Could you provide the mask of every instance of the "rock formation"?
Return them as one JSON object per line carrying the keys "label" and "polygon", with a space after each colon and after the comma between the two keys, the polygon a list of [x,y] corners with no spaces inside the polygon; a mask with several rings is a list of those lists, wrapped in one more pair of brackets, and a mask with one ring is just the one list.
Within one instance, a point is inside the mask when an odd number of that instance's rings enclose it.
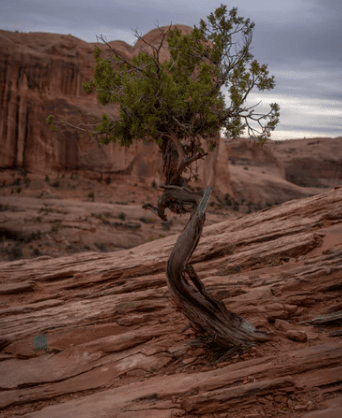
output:
{"label": "rock formation", "polygon": [[337,186],[342,183],[342,137],[337,138],[314,138],[279,141],[268,141],[262,148],[249,139],[240,138],[233,140],[225,140],[223,146],[229,156],[229,176],[232,195],[237,201],[251,202],[261,208],[271,205],[282,203],[286,201],[314,195],[320,193],[325,189]]}
{"label": "rock formation", "polygon": [[[49,114],[64,115],[72,124],[91,123],[94,117],[99,117],[104,111],[112,117],[118,116],[118,105],[101,106],[97,102],[96,95],[88,96],[82,89],[82,83],[89,80],[93,75],[94,62],[93,51],[95,43],[87,43],[70,35],[61,35],[45,33],[17,33],[0,30],[0,70],[3,76],[0,82],[1,105],[0,110],[0,168],[16,168],[21,167],[29,171],[39,171],[43,173],[60,170],[83,170],[110,173],[114,179],[128,178],[133,182],[141,180],[149,184],[161,182],[162,164],[158,147],[153,144],[144,144],[140,141],[127,149],[112,143],[107,146],[101,146],[94,139],[93,143],[88,133],[68,128],[61,130],[57,133],[52,132],[44,120]],[[215,154],[205,162],[198,162],[201,179],[198,187],[209,185],[223,193],[231,193],[229,182],[228,157],[221,144]],[[111,47],[117,49],[129,59],[141,49],[150,52],[142,40],[138,40],[133,47],[121,41],[110,41]],[[162,37],[159,29],[154,29],[143,37],[147,42],[157,45]],[[184,33],[190,33],[192,28],[182,25],[175,25]],[[168,48],[164,47],[161,54],[162,61],[169,58]],[[218,170],[220,173],[219,188],[215,183]],[[106,50],[106,46],[102,44],[95,44]]]}
{"label": "rock formation", "polygon": [[[90,139],[87,133],[68,128],[55,133],[51,131],[45,121],[48,114],[65,115],[71,123],[90,123],[104,112],[113,117],[118,115],[117,105],[102,106],[98,104],[95,95],[86,95],[82,89],[82,83],[92,78],[94,65],[93,50],[95,43],[87,43],[72,36],[46,33],[18,33],[0,30],[0,124],[0,168],[22,168],[30,172],[49,173],[76,170],[87,175],[106,173],[113,180],[134,183],[140,181],[149,184],[163,184],[161,160],[158,146],[140,141],[129,148],[122,148],[112,143],[105,147]],[[322,140],[319,148],[325,156],[322,163],[318,152],[312,157],[310,153],[318,147],[307,140],[300,152],[293,153],[289,148],[289,141],[279,144],[270,143],[268,149],[253,150],[251,145],[225,145],[221,138],[215,152],[198,162],[199,181],[190,184],[194,187],[212,186],[214,195],[223,196],[228,194],[236,199],[264,206],[318,193],[312,187],[336,186],[342,180],[340,144],[324,144],[326,139]],[[138,53],[141,48],[149,53],[150,48],[140,39],[132,46],[120,41],[108,42],[128,58]],[[161,38],[160,29],[154,29],[143,36],[144,40],[156,46]],[[161,61],[170,58],[167,47],[162,49]],[[191,27],[175,24],[184,33],[190,33]],[[321,180],[317,181],[317,172],[322,172]],[[105,45],[95,44],[106,50]],[[296,150],[298,145],[290,146]],[[246,162],[249,170],[245,170]],[[231,157],[229,168],[229,153]]]}
{"label": "rock formation", "polygon": [[272,340],[256,346],[241,356],[237,355],[215,365],[196,344],[184,318],[169,302],[165,274],[166,262],[178,236],[171,236],[130,249],[107,254],[81,253],[56,259],[46,256],[34,259],[0,264],[0,389],[0,417],[19,415],[29,418],[113,417],[124,418],[219,417],[250,418],[255,417],[332,418],[342,416],[341,378],[342,372],[341,308],[342,242],[342,187],[312,197],[293,201],[259,212],[205,227],[201,239],[191,260],[209,292],[224,302],[229,309],[248,319],[256,328],[273,332]]}
{"label": "rock formation", "polygon": [[333,187],[341,184],[342,178],[342,137],[334,138],[312,138],[270,142],[269,145],[276,156],[282,160],[284,168],[286,180],[303,187]]}

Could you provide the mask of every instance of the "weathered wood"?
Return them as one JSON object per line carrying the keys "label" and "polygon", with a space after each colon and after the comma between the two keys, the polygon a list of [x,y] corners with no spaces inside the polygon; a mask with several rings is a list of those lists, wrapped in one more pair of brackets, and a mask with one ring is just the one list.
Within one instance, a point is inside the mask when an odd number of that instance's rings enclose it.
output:
{"label": "weathered wood", "polygon": [[[258,330],[242,317],[228,310],[222,301],[214,299],[206,290],[203,284],[192,266],[187,265],[190,258],[196,248],[200,238],[205,220],[205,212],[211,193],[211,188],[207,187],[202,199],[193,200],[192,215],[186,227],[177,241],[168,261],[166,270],[171,298],[176,306],[189,320],[203,342],[208,345],[216,345],[222,348],[230,349],[236,347],[250,345],[258,341],[266,341],[270,339],[268,334]],[[174,201],[180,200],[184,194],[184,190],[174,187]],[[195,285],[191,286],[187,278]]]}

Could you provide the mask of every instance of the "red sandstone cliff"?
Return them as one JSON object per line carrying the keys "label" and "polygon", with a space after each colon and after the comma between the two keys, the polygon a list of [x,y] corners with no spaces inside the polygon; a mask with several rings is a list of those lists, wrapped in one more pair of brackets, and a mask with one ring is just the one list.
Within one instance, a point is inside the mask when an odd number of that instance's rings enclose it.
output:
{"label": "red sandstone cliff", "polygon": [[[90,96],[83,92],[82,83],[92,77],[94,64],[93,53],[94,43],[87,43],[72,36],[44,33],[17,33],[0,30],[0,70],[1,74],[0,87],[1,104],[0,111],[0,168],[24,168],[30,171],[72,170],[77,169],[111,173],[114,177],[128,175],[131,181],[139,180],[161,182],[162,168],[158,147],[153,144],[144,144],[140,141],[128,149],[119,147],[113,143],[105,147],[100,145],[95,141],[91,142],[89,134],[70,129],[64,129],[56,133],[51,131],[45,121],[49,114],[65,115],[70,122],[77,124],[81,122],[90,123],[93,117],[105,112],[112,116],[118,115],[118,105],[101,106],[97,102],[95,94]],[[199,161],[199,169],[202,181],[198,186],[210,184],[215,188],[215,175],[218,169],[221,176],[221,191],[227,194],[231,191],[229,187],[228,156],[221,144],[218,150],[204,163]],[[121,41],[110,41],[111,46],[129,58],[138,53],[141,48],[149,52],[142,40],[138,40],[133,47]],[[145,41],[156,45],[160,42],[161,34],[160,29],[154,29],[144,36]],[[161,61],[169,58],[168,48],[161,51]],[[176,24],[185,33],[190,33],[192,28]]]}
{"label": "red sandstone cliff", "polygon": [[[106,173],[114,180],[132,183],[144,181],[148,186],[154,182],[158,185],[163,183],[161,160],[158,147],[153,144],[144,144],[140,141],[129,148],[122,148],[112,143],[107,146],[101,146],[95,141],[91,142],[88,133],[66,128],[55,133],[50,130],[45,120],[49,114],[65,115],[69,121],[75,124],[92,122],[94,116],[100,116],[104,111],[113,117],[119,113],[117,105],[101,106],[94,95],[83,93],[82,83],[92,78],[94,65],[93,50],[95,43],[87,43],[72,36],[44,33],[17,33],[0,30],[0,168],[23,168],[28,171],[44,173],[58,171],[77,170]],[[334,144],[322,140],[320,145],[308,147],[304,144],[289,147],[287,140],[282,145],[271,143],[262,148],[243,142],[227,145],[221,140],[215,152],[198,162],[199,182],[191,184],[195,187],[213,186],[215,195],[231,194],[234,198],[264,205],[312,195],[320,191],[299,186],[330,187],[339,184],[342,177],[340,166],[341,159],[339,142],[336,138]],[[133,47],[121,41],[113,41],[109,44],[129,58],[138,53],[140,48],[148,52],[150,48],[139,39]],[[156,46],[161,41],[160,29],[154,29],[143,36],[144,40]],[[169,58],[168,47],[161,49],[161,62]],[[191,27],[175,24],[184,33],[190,33]],[[293,153],[296,147],[301,149],[301,153]],[[316,154],[308,155],[308,148]],[[315,179],[322,177],[324,181]],[[328,158],[323,158],[322,153]]]}

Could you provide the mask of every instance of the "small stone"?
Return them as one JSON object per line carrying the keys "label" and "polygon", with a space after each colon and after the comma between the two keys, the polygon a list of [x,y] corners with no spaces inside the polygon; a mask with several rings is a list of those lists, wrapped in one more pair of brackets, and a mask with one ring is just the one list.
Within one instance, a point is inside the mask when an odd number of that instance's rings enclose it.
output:
{"label": "small stone", "polygon": [[183,410],[179,410],[177,411],[173,411],[172,413],[172,417],[182,417],[187,413]]}
{"label": "small stone", "polygon": [[286,334],[289,339],[299,342],[306,342],[308,337],[305,331],[293,330],[288,330]]}
{"label": "small stone", "polygon": [[300,405],[296,405],[295,404],[294,409],[298,411],[303,411],[307,410],[307,409],[306,405],[302,405],[298,404]]}
{"label": "small stone", "polygon": [[205,354],[205,350],[202,348],[198,348],[192,351],[193,356],[197,357],[202,355]]}
{"label": "small stone", "polygon": [[316,409],[315,408],[314,404],[310,401],[306,404],[306,409],[309,411]]}
{"label": "small stone", "polygon": [[293,325],[286,321],[280,319],[276,319],[275,322],[275,328],[278,330],[283,332],[287,332],[289,330],[293,329]]}
{"label": "small stone", "polygon": [[289,314],[291,314],[295,313],[297,309],[297,305],[293,305],[285,304],[285,308],[287,312],[288,311]]}
{"label": "small stone", "polygon": [[194,357],[190,358],[188,358],[183,360],[183,364],[184,364],[186,365],[191,363],[195,361],[197,359]]}

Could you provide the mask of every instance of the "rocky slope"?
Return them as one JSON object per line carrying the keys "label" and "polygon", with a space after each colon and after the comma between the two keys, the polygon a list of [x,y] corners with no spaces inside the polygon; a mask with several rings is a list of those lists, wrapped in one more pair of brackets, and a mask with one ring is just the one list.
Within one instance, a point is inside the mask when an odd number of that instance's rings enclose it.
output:
{"label": "rocky slope", "polygon": [[[262,208],[290,200],[314,195],[323,191],[325,187],[332,187],[342,183],[342,172],[339,167],[342,166],[342,145],[337,152],[338,140],[322,138],[320,146],[310,147],[311,153],[307,152],[306,143],[301,140],[285,141],[269,141],[261,147],[250,140],[241,138],[236,140],[226,140],[225,143],[229,157],[230,182],[233,195],[236,201],[252,202]],[[329,159],[334,152],[336,152],[333,166],[335,170],[331,172],[331,180],[329,185],[322,179],[324,175],[319,163]],[[306,184],[303,180],[309,172],[310,178],[316,180]],[[307,171],[302,170],[304,158],[308,165]],[[293,149],[297,149],[297,153],[293,153]]]}
{"label": "rocky slope", "polygon": [[333,187],[341,183],[342,179],[342,136],[335,138],[314,138],[280,141],[270,141],[269,145],[276,156],[283,162],[286,180],[300,186],[309,187],[320,187],[326,188]]}
{"label": "rocky slope", "polygon": [[191,261],[210,292],[222,299],[229,309],[242,315],[259,327],[274,332],[273,340],[255,347],[241,356],[235,356],[217,364],[196,343],[184,317],[169,303],[165,275],[165,265],[177,236],[171,236],[127,250],[104,254],[91,252],[57,258],[43,257],[0,264],[0,326],[1,330],[0,379],[0,417],[24,416],[30,418],[51,417],[108,417],[129,418],[135,416],[150,418],[176,417],[239,418],[275,417],[336,418],[342,415],[342,391],[341,288],[342,266],[342,187],[312,197],[288,202],[276,207],[205,227],[202,238]]}

